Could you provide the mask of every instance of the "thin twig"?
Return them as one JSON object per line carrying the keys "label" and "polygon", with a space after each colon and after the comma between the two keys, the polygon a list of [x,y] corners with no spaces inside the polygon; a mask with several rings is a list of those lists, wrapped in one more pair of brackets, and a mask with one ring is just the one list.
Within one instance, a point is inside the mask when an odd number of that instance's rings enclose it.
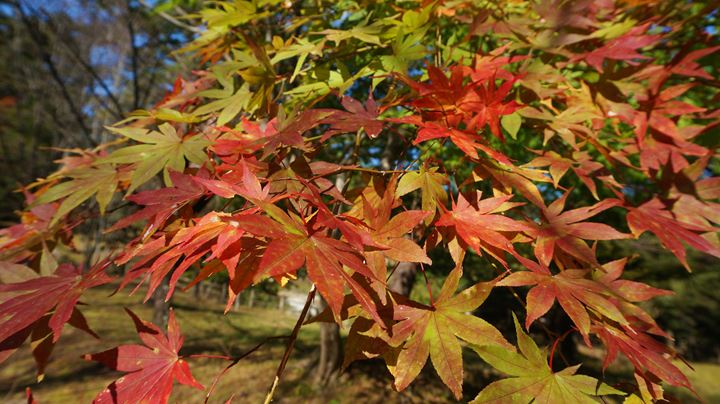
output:
{"label": "thin twig", "polygon": [[316,287],[314,283],[308,294],[304,307],[292,331],[284,354],[276,372],[276,376],[264,402],[265,404],[269,404],[272,400],[275,392],[295,344],[300,328],[304,322],[306,316],[316,293]]}
{"label": "thin twig", "polygon": [[234,366],[241,360],[250,355],[272,340],[291,338],[289,335],[283,335],[281,336],[275,336],[267,337],[252,348],[251,349],[236,357],[231,357],[219,355],[190,355],[191,358],[213,358],[231,360],[232,362],[225,367],[216,377],[213,381],[205,397],[204,403],[207,403],[211,395],[220,379],[228,370]]}

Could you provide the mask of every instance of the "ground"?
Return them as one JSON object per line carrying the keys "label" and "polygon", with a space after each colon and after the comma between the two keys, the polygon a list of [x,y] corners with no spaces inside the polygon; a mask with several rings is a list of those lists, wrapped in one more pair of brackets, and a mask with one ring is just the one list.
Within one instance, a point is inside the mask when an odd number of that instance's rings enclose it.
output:
{"label": "ground", "polygon": [[[0,367],[0,401],[7,403],[24,402],[24,388],[30,385],[39,403],[89,403],[98,392],[120,375],[94,362],[83,361],[82,354],[101,351],[122,344],[139,342],[131,320],[121,308],[127,307],[144,319],[151,319],[151,308],[141,304],[142,293],[129,297],[125,291],[109,297],[113,288],[91,289],[83,299],[92,304],[81,307],[90,325],[103,339],[97,340],[68,326],[52,357],[43,382],[35,384],[35,368],[29,348],[25,346]],[[406,391],[399,393],[392,391],[390,375],[379,361],[358,362],[347,370],[333,386],[316,390],[311,383],[319,330],[317,325],[311,324],[302,328],[296,346],[276,395],[278,402],[296,403],[395,402],[400,403],[453,402],[452,396],[428,365],[421,375]],[[172,302],[179,323],[186,338],[181,354],[241,355],[269,336],[288,335],[296,319],[293,315],[272,309],[242,307],[224,316],[221,304],[214,302],[198,302],[191,293],[177,293]],[[262,402],[272,381],[286,342],[280,339],[270,341],[229,370],[218,384],[208,402],[222,403],[232,396],[235,403]],[[696,363],[689,375],[700,395],[708,402],[720,402],[720,365]],[[465,399],[472,399],[483,386],[496,375],[480,361],[470,349],[464,351],[465,365]],[[221,359],[190,358],[193,375],[207,388],[227,363]],[[204,401],[204,392],[176,384],[170,402],[193,403]],[[683,402],[692,400],[691,396],[682,394]]]}

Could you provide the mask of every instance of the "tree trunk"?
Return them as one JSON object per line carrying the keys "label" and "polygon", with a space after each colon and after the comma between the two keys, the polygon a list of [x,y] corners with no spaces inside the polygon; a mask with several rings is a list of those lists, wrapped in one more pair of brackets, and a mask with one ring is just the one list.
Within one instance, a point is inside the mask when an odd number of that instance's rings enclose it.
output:
{"label": "tree trunk", "polygon": [[167,325],[169,306],[169,301],[165,303],[165,297],[169,289],[169,279],[167,276],[155,291],[152,298],[153,304],[153,323],[162,329],[166,329]]}
{"label": "tree trunk", "polygon": [[[339,326],[334,323],[323,323],[320,323],[320,348],[318,364],[315,370],[314,382],[316,386],[325,386],[335,381],[339,373],[342,360],[342,350],[339,330]],[[323,310],[328,306],[321,297],[321,310]]]}
{"label": "tree trunk", "polygon": [[417,267],[417,263],[407,262],[400,262],[397,267],[388,280],[388,288],[392,291],[407,297],[410,295],[415,282]]}

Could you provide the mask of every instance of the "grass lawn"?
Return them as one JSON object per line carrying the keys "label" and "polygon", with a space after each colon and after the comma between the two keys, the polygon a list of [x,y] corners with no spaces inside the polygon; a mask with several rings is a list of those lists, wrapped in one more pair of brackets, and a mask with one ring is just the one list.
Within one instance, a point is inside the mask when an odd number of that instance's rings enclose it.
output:
{"label": "grass lawn", "polygon": [[[151,308],[141,304],[142,292],[132,297],[123,292],[108,298],[112,288],[89,290],[84,300],[93,303],[82,308],[91,326],[103,339],[97,340],[71,327],[67,326],[47,368],[44,380],[35,384],[35,367],[27,345],[18,351],[5,363],[0,366],[0,403],[24,403],[24,388],[29,385],[40,403],[89,403],[98,392],[121,374],[107,369],[98,363],[81,360],[83,354],[97,352],[122,344],[139,343],[133,324],[122,308],[127,307],[147,321],[151,318]],[[392,391],[390,374],[379,361],[355,362],[333,386],[318,389],[312,386],[312,371],[317,355],[318,325],[312,324],[302,328],[294,351],[275,397],[277,402],[295,403],[300,402],[324,403],[391,402],[405,403],[452,402],[453,398],[429,366],[406,391],[399,393]],[[240,355],[268,337],[289,334],[296,319],[293,315],[270,309],[244,307],[223,316],[221,305],[215,302],[197,302],[191,293],[177,293],[172,302],[180,326],[186,337],[182,354]],[[234,403],[262,402],[271,383],[284,349],[285,340],[272,340],[230,369],[217,386],[209,402],[222,403],[234,395]],[[713,364],[694,364],[695,370],[688,373],[698,392],[708,402],[720,402],[720,366]],[[471,350],[465,350],[465,399],[472,399],[483,386],[496,376]],[[189,360],[194,377],[207,387],[228,362],[218,359],[194,358]],[[176,384],[170,402],[195,403],[204,401],[204,392]],[[693,401],[692,397],[682,394],[683,401]]]}

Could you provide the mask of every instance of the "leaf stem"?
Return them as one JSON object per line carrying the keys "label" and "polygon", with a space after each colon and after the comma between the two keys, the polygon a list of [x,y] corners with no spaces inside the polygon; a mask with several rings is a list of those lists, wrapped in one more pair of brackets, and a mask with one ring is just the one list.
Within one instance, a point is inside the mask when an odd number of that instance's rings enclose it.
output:
{"label": "leaf stem", "polygon": [[434,301],[432,293],[432,289],[428,278],[424,267],[423,263],[420,263],[420,265],[426,284],[427,289],[429,294],[429,299],[432,307],[433,305],[434,307]]}

